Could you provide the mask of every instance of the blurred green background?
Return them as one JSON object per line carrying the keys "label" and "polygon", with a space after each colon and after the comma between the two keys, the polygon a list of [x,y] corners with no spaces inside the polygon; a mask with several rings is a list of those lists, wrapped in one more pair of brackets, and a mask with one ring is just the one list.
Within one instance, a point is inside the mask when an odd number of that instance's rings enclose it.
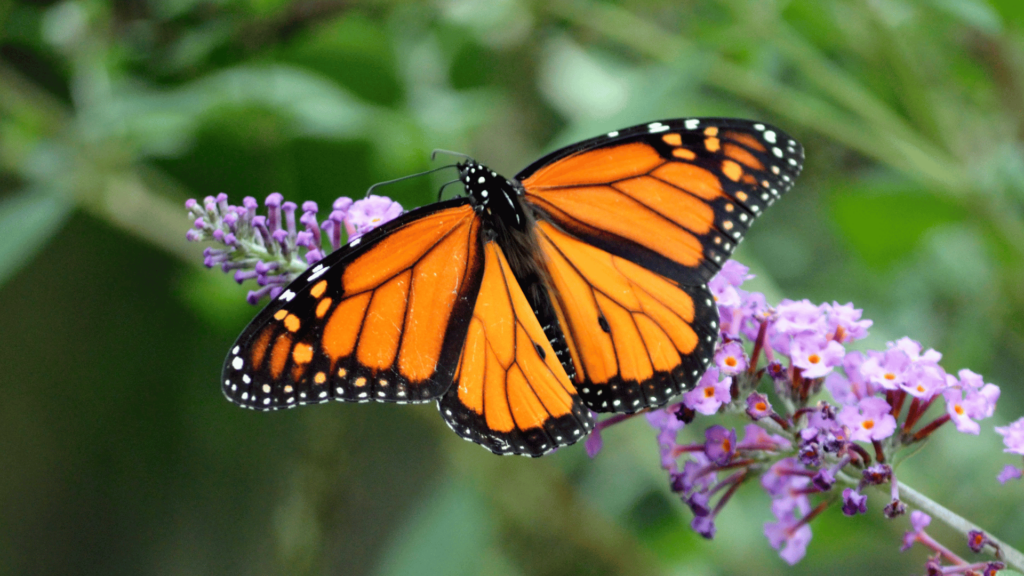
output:
{"label": "blurred green background", "polygon": [[[278,191],[295,201],[362,195],[368,185],[430,167],[428,152],[436,147],[465,151],[508,175],[557,146],[642,121],[683,116],[739,116],[774,122],[806,145],[807,168],[794,190],[756,225],[737,256],[760,275],[754,286],[778,297],[857,303],[875,323],[870,346],[907,335],[943,352],[947,371],[970,367],[1004,389],[999,411],[976,438],[945,429],[898,473],[902,479],[1018,546],[1024,545],[1021,483],[999,486],[993,477],[1010,459],[991,429],[1024,413],[1024,89],[1024,4],[1017,0],[623,0],[464,0],[428,2],[286,0],[0,0],[0,298],[6,312],[0,326],[0,574],[674,575],[922,573],[924,551],[897,552],[906,520],[884,521],[876,505],[869,516],[849,519],[832,509],[816,521],[808,557],[794,569],[783,564],[761,534],[769,502],[755,482],[745,486],[724,511],[713,543],[689,531],[690,512],[669,493],[652,432],[640,418],[608,430],[604,452],[591,462],[580,445],[539,460],[496,457],[452,435],[431,406],[329,405],[284,413],[258,414],[237,409],[223,400],[217,380],[225,352],[255,310],[228,276],[200,268],[200,246],[186,244],[184,199],[226,191],[233,201]],[[385,189],[408,208],[430,202],[442,175]]]}

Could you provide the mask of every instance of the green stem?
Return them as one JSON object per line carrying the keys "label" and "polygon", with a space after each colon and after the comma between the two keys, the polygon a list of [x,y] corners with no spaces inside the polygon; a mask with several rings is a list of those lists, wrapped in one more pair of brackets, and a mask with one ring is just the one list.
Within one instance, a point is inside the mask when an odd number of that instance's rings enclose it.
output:
{"label": "green stem", "polygon": [[1019,572],[1024,572],[1024,554],[1009,545],[1005,542],[996,538],[989,532],[960,516],[912,488],[903,482],[899,482],[900,498],[910,504],[965,535],[972,530],[982,531],[990,541],[999,546],[1001,552],[1000,559],[1006,562],[1009,567]]}

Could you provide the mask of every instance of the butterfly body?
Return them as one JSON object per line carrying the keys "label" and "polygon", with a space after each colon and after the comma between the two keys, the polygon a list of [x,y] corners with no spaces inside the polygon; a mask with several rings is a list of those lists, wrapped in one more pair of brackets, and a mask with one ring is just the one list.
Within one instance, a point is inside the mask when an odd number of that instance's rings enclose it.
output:
{"label": "butterfly body", "polygon": [[802,149],[786,135],[766,125],[727,119],[681,119],[639,125],[557,150],[509,179],[472,160],[457,164],[466,196],[413,210],[339,249],[300,276],[246,328],[225,362],[223,390],[230,400],[251,409],[276,409],[329,401],[437,402],[445,422],[460,435],[499,454],[540,455],[583,438],[595,424],[590,412],[630,412],[662,406],[679,393],[694,386],[713,356],[718,330],[718,310],[706,285],[758,214],[791,186],[802,162]]}

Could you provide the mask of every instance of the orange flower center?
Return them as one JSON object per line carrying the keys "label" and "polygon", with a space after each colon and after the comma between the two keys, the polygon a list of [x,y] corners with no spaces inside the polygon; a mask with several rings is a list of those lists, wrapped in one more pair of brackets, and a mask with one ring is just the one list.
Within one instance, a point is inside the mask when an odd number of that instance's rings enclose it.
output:
{"label": "orange flower center", "polygon": [[960,404],[956,404],[954,407],[954,410],[957,414],[962,416],[964,414],[964,410]]}
{"label": "orange flower center", "polygon": [[808,358],[808,359],[810,363],[815,364],[819,363],[821,360],[820,356],[817,354],[811,354]]}
{"label": "orange flower center", "polygon": [[884,374],[884,378],[888,380],[894,380],[896,379],[896,375],[894,373],[888,372]]}
{"label": "orange flower center", "polygon": [[725,364],[729,366],[730,367],[735,367],[738,363],[734,356],[730,356],[725,359]]}
{"label": "orange flower center", "polygon": [[714,388],[712,387],[706,387],[704,390],[704,394],[705,398],[712,398],[715,394]]}
{"label": "orange flower center", "polygon": [[862,427],[867,430],[872,430],[875,424],[874,421],[869,419],[870,420],[866,420],[862,423]]}

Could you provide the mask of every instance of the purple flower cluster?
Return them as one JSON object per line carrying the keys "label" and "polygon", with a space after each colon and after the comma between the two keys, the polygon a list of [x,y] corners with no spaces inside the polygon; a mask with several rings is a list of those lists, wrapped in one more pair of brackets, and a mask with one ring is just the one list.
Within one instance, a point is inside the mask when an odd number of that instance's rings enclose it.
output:
{"label": "purple flower cluster", "polygon": [[[888,344],[884,351],[851,351],[848,345],[867,336],[871,323],[851,304],[814,304],[809,301],[784,300],[774,307],[768,306],[764,295],[740,288],[750,276],[746,267],[730,260],[709,284],[721,314],[721,335],[712,366],[680,403],[647,414],[648,421],[656,428],[663,467],[668,471],[672,489],[694,513],[693,529],[707,538],[715,536],[715,517],[742,482],[756,478],[771,497],[775,521],[764,524],[765,537],[790,565],[802,560],[812,536],[810,521],[833,503],[841,503],[843,513],[850,516],[867,512],[867,487],[888,485],[885,515],[892,518],[907,512],[889,463],[899,450],[922,441],[950,420],[962,433],[979,434],[978,421],[992,416],[1000,389],[968,369],[951,376],[940,366],[941,354],[906,337]],[[704,442],[679,443],[680,430],[692,424],[697,414],[711,415],[720,412],[744,412],[751,420],[738,439],[736,431],[715,424],[704,429]],[[1006,439],[1007,451],[1024,454],[1024,423],[1024,418],[1006,428],[996,428]],[[771,382],[774,399],[756,389],[762,381]],[[915,534],[924,534],[920,512],[914,511]],[[622,420],[619,416],[598,423],[599,430]],[[831,401],[816,398],[822,388],[831,393]],[[928,411],[939,400],[945,410]],[[592,456],[601,446],[588,444]],[[1024,475],[1024,470],[1014,468],[1015,478]]]}
{"label": "purple flower cluster", "polygon": [[247,293],[247,301],[253,305],[266,296],[274,298],[293,280],[307,268],[341,246],[401,214],[403,207],[388,198],[372,195],[357,201],[344,197],[336,199],[327,220],[317,221],[318,205],[310,200],[302,204],[302,212],[296,222],[297,204],[285,200],[280,193],[272,193],[265,199],[266,215],[257,214],[258,203],[254,197],[244,197],[241,206],[229,205],[226,194],[208,196],[201,203],[194,199],[187,200],[186,207],[194,224],[185,237],[190,241],[213,241],[223,247],[204,249],[204,264],[209,268],[219,265],[224,272],[232,272],[238,284],[253,278],[260,287]]}

